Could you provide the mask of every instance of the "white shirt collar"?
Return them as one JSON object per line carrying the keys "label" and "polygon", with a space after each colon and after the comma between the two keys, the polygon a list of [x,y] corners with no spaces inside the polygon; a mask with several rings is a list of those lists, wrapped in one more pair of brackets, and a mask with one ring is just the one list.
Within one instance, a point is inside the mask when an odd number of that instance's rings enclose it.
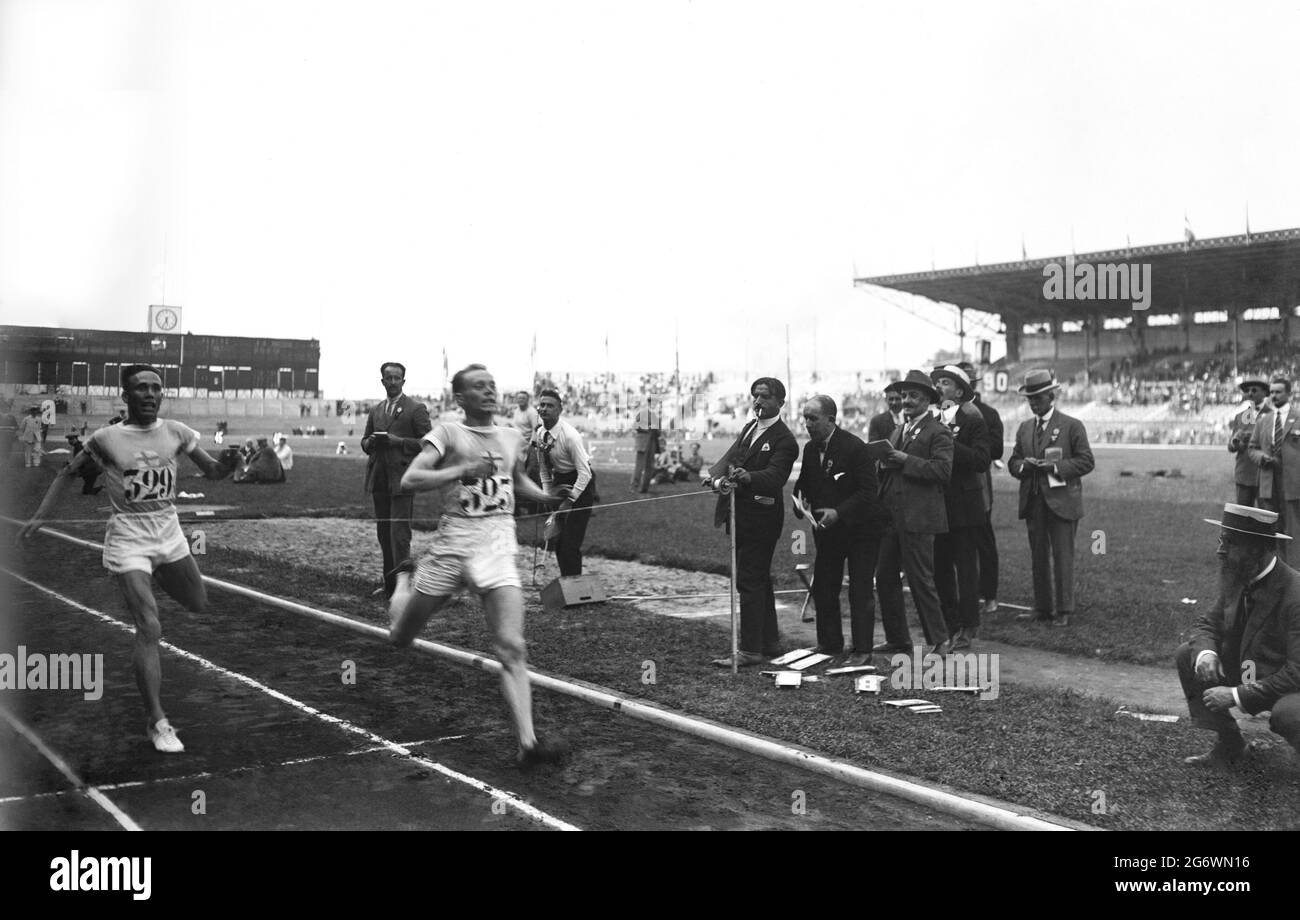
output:
{"label": "white shirt collar", "polygon": [[1047,412],[1042,415],[1037,423],[1045,427],[1051,420],[1054,414],[1055,410],[1053,405]]}
{"label": "white shirt collar", "polygon": [[775,415],[767,419],[756,419],[757,425],[755,429],[755,437],[764,432],[778,421],[779,421],[779,416]]}
{"label": "white shirt collar", "polygon": [[1263,571],[1250,582],[1252,586],[1256,584],[1266,577],[1275,567],[1277,562],[1277,557],[1275,554]]}

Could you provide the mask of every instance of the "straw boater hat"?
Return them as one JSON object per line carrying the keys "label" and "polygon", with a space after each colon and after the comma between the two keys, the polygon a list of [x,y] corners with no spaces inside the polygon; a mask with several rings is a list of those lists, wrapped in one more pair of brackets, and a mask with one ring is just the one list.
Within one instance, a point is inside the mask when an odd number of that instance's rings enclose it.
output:
{"label": "straw boater hat", "polygon": [[1277,532],[1278,513],[1264,509],[1230,503],[1224,505],[1223,520],[1202,519],[1224,529],[1267,539],[1292,540],[1292,536]]}
{"label": "straw boater hat", "polygon": [[1058,389],[1061,385],[1055,379],[1051,369],[1032,369],[1025,374],[1023,385],[1019,387],[1019,393],[1025,396],[1031,396]]}
{"label": "straw boater hat", "polygon": [[1257,386],[1268,392],[1270,386],[1267,381],[1257,378],[1248,378],[1241,381],[1238,388],[1244,393],[1249,388],[1253,386]]}
{"label": "straw boater hat", "polygon": [[885,388],[885,392],[895,391],[901,393],[906,389],[918,389],[927,393],[931,402],[936,404],[940,399],[929,376],[925,372],[918,369],[911,369],[904,379],[893,382]]}
{"label": "straw boater hat", "polygon": [[929,376],[937,384],[941,378],[948,378],[957,383],[963,389],[963,398],[969,398],[974,392],[970,378],[958,365],[946,365],[934,369]]}

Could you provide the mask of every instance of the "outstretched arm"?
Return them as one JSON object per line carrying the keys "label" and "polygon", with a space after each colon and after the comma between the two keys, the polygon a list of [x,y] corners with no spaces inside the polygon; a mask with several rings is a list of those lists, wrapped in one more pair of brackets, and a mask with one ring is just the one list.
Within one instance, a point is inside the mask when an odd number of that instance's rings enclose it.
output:
{"label": "outstretched arm", "polygon": [[41,529],[51,508],[57,504],[63,493],[66,483],[79,475],[81,468],[91,461],[89,451],[84,450],[72,459],[55,477],[34,514],[20,529],[17,537],[19,541],[29,538]]}
{"label": "outstretched arm", "polygon": [[217,460],[211,457],[203,448],[196,445],[187,455],[202,471],[205,477],[210,480],[220,480],[230,475],[234,470],[236,465],[228,462],[224,457],[228,456],[223,451],[223,459]]}

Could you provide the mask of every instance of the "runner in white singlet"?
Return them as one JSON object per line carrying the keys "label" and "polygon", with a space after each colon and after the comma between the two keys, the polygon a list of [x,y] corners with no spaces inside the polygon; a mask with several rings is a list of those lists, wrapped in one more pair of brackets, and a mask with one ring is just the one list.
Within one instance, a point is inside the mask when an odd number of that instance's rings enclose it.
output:
{"label": "runner in white singlet", "polygon": [[403,491],[439,491],[443,512],[429,555],[421,561],[413,579],[409,562],[398,567],[396,587],[390,601],[390,640],[400,648],[409,645],[428,621],[463,586],[482,596],[486,618],[494,636],[494,650],[502,665],[501,686],[519,740],[518,763],[523,767],[562,760],[566,752],[564,744],[536,736],[532,719],[530,686],[523,635],[524,600],[515,562],[517,549],[513,513],[516,496],[550,505],[560,503],[564,495],[543,492],[524,473],[522,435],[510,428],[496,427],[497,393],[494,379],[483,365],[470,365],[452,377],[453,396],[465,413],[465,423],[440,423],[425,436],[422,453],[412,461],[402,479]]}
{"label": "runner in white singlet", "polygon": [[158,751],[178,754],[184,750],[161,705],[160,626],[152,584],[154,577],[168,594],[191,612],[201,612],[206,605],[206,591],[175,512],[178,456],[186,453],[209,479],[222,479],[233,470],[233,466],[216,461],[199,446],[199,434],[182,423],[157,417],[163,399],[161,374],[149,364],[122,367],[122,396],[127,406],[127,421],[97,430],[86,442],[86,447],[56,477],[34,515],[20,530],[20,539],[31,538],[43,525],[50,509],[59,501],[66,483],[77,476],[81,467],[93,460],[105,469],[113,511],[105,537],[102,563],[114,574],[137,628],[133,659],[139,689],[148,713],[147,735]]}

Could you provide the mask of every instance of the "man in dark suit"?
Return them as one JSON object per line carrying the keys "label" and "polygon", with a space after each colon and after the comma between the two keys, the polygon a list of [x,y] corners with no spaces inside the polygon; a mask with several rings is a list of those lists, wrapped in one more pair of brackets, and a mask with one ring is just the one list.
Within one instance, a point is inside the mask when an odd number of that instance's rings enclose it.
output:
{"label": "man in dark suit", "polygon": [[1250,458],[1249,447],[1255,424],[1261,415],[1272,411],[1272,406],[1265,400],[1269,390],[1268,382],[1257,378],[1242,381],[1240,388],[1250,402],[1232,418],[1230,429],[1232,433],[1226,449],[1236,455],[1234,481],[1236,488],[1236,504],[1250,506],[1256,505],[1259,492],[1260,467]]}
{"label": "man in dark suit", "polygon": [[[796,440],[778,415],[787,395],[782,381],[764,376],[750,385],[755,419],[745,426],[736,442],[710,470],[707,484],[719,489],[724,479],[734,483],[736,508],[736,578],[741,620],[737,666],[752,666],[780,654],[771,565],[776,544],[781,535],[784,516],[783,490],[799,452]],[[729,524],[729,495],[720,494],[715,511],[715,526]],[[731,667],[733,662],[729,656],[713,661],[718,666]]]}
{"label": "man in dark suit", "polygon": [[[1275,377],[1270,383],[1271,412],[1257,418],[1248,449],[1250,458],[1260,467],[1257,505],[1279,513],[1278,530],[1294,538],[1300,534],[1300,413],[1289,402],[1291,383],[1286,377]],[[1285,562],[1289,557],[1289,542],[1278,547],[1279,554]]]}
{"label": "man in dark suit", "polygon": [[895,390],[886,390],[886,396],[887,410],[871,418],[868,425],[867,440],[872,441],[888,439],[896,427],[900,426],[904,421],[902,411],[902,395]]}
{"label": "man in dark suit", "polygon": [[903,600],[900,568],[905,571],[928,648],[942,653],[948,637],[934,581],[934,537],[948,529],[943,489],[951,475],[953,459],[952,434],[929,410],[939,397],[928,375],[919,370],[910,370],[904,379],[889,385],[903,396],[905,422],[891,434],[892,449],[880,463],[880,496],[891,519],[882,541],[876,577],[886,641],[872,649],[879,652],[910,652],[912,647]]}
{"label": "man in dark suit", "polygon": [[377,534],[383,556],[384,597],[391,597],[396,583],[395,566],[409,561],[414,494],[401,492],[401,479],[412,459],[421,453],[421,439],[432,427],[427,407],[403,394],[405,367],[396,361],[381,365],[381,380],[388,398],[369,413],[361,445],[368,458],[365,483],[366,491],[372,494],[377,522]]}
{"label": "man in dark suit", "polygon": [[[849,572],[849,597],[852,647],[847,663],[854,666],[869,663],[873,638],[875,615],[873,576],[886,515],[879,499],[875,467],[862,440],[836,425],[837,407],[831,396],[817,395],[806,401],[802,414],[810,439],[803,451],[801,470],[793,492],[811,510],[815,524],[813,532],[816,549],[812,593],[815,606],[818,650],[836,656],[844,650],[840,598],[845,562]],[[797,518],[804,516],[797,501],[793,509]]]}
{"label": "man in dark suit", "polygon": [[935,582],[953,650],[968,649],[977,634],[980,620],[977,531],[987,520],[984,485],[989,465],[989,437],[983,416],[971,401],[974,393],[970,379],[958,366],[948,365],[934,370],[930,376],[940,397],[940,420],[952,433],[954,450],[951,476],[944,489],[948,531],[935,537]]}
{"label": "man in dark suit", "polygon": [[1186,758],[1185,763],[1198,766],[1228,766],[1239,762],[1248,750],[1230,710],[1233,706],[1250,715],[1271,711],[1269,727],[1300,752],[1300,574],[1280,560],[1277,550],[1292,538],[1278,531],[1279,516],[1272,511],[1227,503],[1222,521],[1204,520],[1222,528],[1217,552],[1222,562],[1220,599],[1203,613],[1187,641],[1176,652],[1175,661],[1194,725],[1218,732],[1218,742],[1210,752]]}
{"label": "man in dark suit", "polygon": [[979,377],[971,363],[962,362],[957,365],[970,379],[974,393],[971,402],[983,416],[989,434],[990,466],[983,477],[986,512],[984,522],[975,532],[979,573],[979,589],[982,600],[981,613],[987,615],[996,612],[999,578],[999,558],[996,539],[991,520],[993,498],[992,475],[994,468],[1001,468],[1001,459],[1004,453],[1004,426],[998,411],[982,401],[979,391]]}
{"label": "man in dark suit", "polygon": [[[1016,618],[1054,626],[1067,626],[1074,609],[1074,542],[1079,519],[1083,516],[1081,477],[1094,470],[1094,459],[1083,423],[1055,409],[1054,402],[1059,385],[1049,369],[1036,369],[1028,371],[1019,390],[1028,400],[1033,415],[1020,425],[1008,467],[1010,474],[1020,480],[1019,518],[1027,521],[1034,589],[1034,610]],[[1053,605],[1053,571],[1056,601]]]}

